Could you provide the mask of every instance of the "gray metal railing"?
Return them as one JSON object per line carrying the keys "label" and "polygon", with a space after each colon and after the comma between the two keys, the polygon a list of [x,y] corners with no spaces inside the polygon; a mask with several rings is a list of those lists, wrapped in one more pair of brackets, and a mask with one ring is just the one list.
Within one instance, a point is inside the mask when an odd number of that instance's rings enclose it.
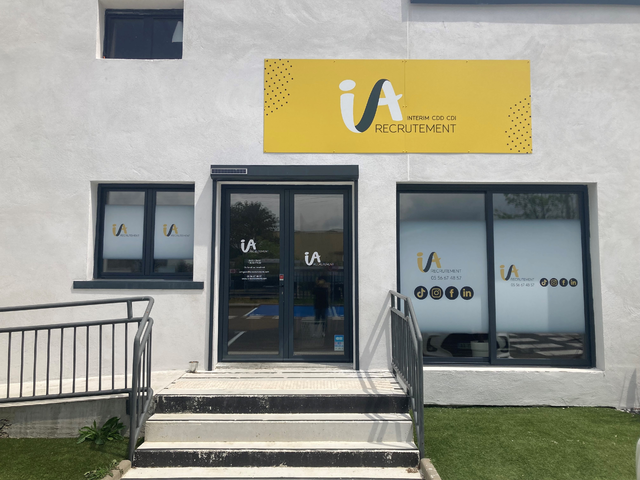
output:
{"label": "gray metal railing", "polygon": [[391,304],[390,309],[391,318],[392,368],[394,374],[405,391],[410,398],[414,424],[420,457],[424,458],[424,413],[423,390],[423,340],[412,304],[409,298],[394,291],[390,291]]}
{"label": "gray metal railing", "polygon": [[[119,394],[128,394],[128,411],[130,418],[129,458],[132,458],[138,436],[153,397],[151,385],[151,350],[153,319],[149,317],[154,301],[152,297],[125,298],[20,306],[0,308],[0,313],[17,312],[114,304],[126,304],[126,318],[121,318],[5,328],[0,328],[0,360],[6,359],[6,388],[0,388],[0,403]],[[146,302],[147,306],[141,317],[133,317],[133,303]],[[129,332],[135,328],[135,335]]]}

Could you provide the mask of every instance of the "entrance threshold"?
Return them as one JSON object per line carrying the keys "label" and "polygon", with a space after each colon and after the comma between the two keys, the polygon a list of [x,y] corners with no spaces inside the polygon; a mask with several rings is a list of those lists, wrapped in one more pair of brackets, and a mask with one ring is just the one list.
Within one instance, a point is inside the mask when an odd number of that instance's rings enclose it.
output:
{"label": "entrance threshold", "polygon": [[341,371],[354,371],[354,365],[350,363],[313,363],[301,362],[295,363],[273,362],[220,362],[214,368],[214,372],[218,373],[231,372],[236,372],[269,371],[273,372],[284,371],[288,372],[299,371],[303,371],[308,372],[313,370],[317,372],[320,371],[330,372]]}

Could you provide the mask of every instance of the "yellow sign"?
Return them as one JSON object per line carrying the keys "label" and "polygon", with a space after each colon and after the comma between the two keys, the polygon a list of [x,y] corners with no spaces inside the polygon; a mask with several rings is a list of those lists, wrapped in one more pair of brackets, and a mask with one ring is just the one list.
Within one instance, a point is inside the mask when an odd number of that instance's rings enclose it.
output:
{"label": "yellow sign", "polygon": [[529,61],[472,60],[304,60],[266,59],[265,64],[264,91],[264,152],[370,153],[532,153]]}

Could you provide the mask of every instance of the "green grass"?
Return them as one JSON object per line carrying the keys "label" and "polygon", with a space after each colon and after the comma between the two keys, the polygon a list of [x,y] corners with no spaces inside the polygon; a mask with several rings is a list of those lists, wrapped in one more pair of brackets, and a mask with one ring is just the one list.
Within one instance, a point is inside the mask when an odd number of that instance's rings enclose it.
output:
{"label": "green grass", "polygon": [[443,480],[635,480],[635,446],[640,434],[640,416],[605,408],[528,408],[494,407],[450,408],[428,407],[425,411],[425,455],[430,458]]}
{"label": "green grass", "polygon": [[[449,408],[425,407],[425,441],[426,453],[444,480],[635,480],[635,446],[640,434],[640,416],[604,408],[547,408],[495,407]],[[87,442],[76,444],[76,439],[4,439],[0,440],[0,480],[83,480],[85,472],[107,464],[114,459],[120,461],[127,456],[127,440],[110,442],[102,446]]]}
{"label": "green grass", "polygon": [[120,441],[111,441],[102,446],[86,441],[80,445],[75,438],[67,439],[15,439],[1,438],[0,443],[0,480],[84,480],[84,473],[102,466],[107,466],[114,458],[119,462],[127,457],[128,439]]}

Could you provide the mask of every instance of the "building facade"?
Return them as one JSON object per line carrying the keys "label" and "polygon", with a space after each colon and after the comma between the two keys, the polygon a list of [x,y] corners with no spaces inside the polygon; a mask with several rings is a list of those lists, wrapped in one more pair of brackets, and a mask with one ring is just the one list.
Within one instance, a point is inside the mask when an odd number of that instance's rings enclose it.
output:
{"label": "building facade", "polygon": [[[636,294],[640,225],[634,213],[640,206],[637,132],[640,128],[638,82],[640,71],[640,8],[636,5],[432,5],[400,0],[301,1],[199,0],[63,0],[36,6],[28,2],[7,5],[0,52],[0,133],[1,305],[11,305],[146,295],[155,297],[154,370],[182,369],[193,359],[210,368],[222,361],[341,361],[363,370],[389,368],[389,290],[398,290],[412,299],[423,332],[425,402],[458,405],[594,405],[630,408],[640,406],[637,378],[640,300]],[[301,60],[337,62],[349,68],[366,59],[373,70],[395,60],[427,69],[438,59],[487,66],[497,83],[504,74],[490,62],[526,62],[525,89],[527,139],[522,152],[421,146],[372,147],[367,142],[346,148],[320,130],[321,142],[306,149],[297,145],[297,117],[276,127],[268,115],[279,100],[266,95],[271,71],[291,60],[294,74],[314,78]],[[427,142],[439,142],[455,120],[462,135],[464,107],[455,99],[482,96],[482,83],[462,72],[458,93],[423,87],[435,106],[450,101],[450,110],[424,108]],[[340,96],[353,91],[355,121],[337,120],[349,135],[373,88],[358,88],[335,84],[335,112],[340,111]],[[379,86],[374,123],[394,114],[390,92],[411,96],[392,78]],[[499,123],[494,114],[475,111],[474,129],[492,128]],[[405,84],[431,81],[429,75],[410,74],[404,65]],[[26,316],[6,322],[40,322]]]}

